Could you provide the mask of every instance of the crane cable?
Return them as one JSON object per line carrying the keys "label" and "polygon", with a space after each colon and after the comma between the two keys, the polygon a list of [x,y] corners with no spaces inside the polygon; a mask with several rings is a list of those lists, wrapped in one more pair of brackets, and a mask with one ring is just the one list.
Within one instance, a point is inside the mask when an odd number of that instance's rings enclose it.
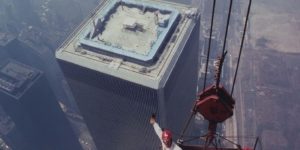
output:
{"label": "crane cable", "polygon": [[225,35],[223,45],[222,55],[226,54],[225,53],[226,46],[227,40],[228,31],[230,22],[231,15],[232,9],[233,0],[230,0],[229,9],[227,20],[226,27]]}
{"label": "crane cable", "polygon": [[214,0],[213,3],[213,7],[211,19],[210,34],[208,48],[207,56],[206,61],[205,72],[204,81],[203,90],[202,89],[203,93],[206,87],[206,82],[207,76],[208,66],[210,54],[211,48],[211,41],[213,29],[214,19],[215,10],[216,0]]}
{"label": "crane cable", "polygon": [[249,17],[251,7],[252,1],[253,0],[250,0],[248,6],[246,18],[244,27],[242,39],[239,52],[238,60],[235,72],[233,83],[232,82],[231,97],[233,94],[236,80],[239,67],[240,60],[243,48],[245,36],[246,31],[247,27],[247,25]]}
{"label": "crane cable", "polygon": [[[203,91],[205,90],[206,82],[207,75],[208,63],[209,58],[210,54],[211,44],[211,40],[213,28],[214,18],[215,12],[216,0],[213,0],[213,6],[211,20],[210,34],[209,43],[207,58],[206,64],[205,77],[204,82]],[[195,114],[195,110],[194,112],[196,106],[196,102],[193,107],[192,112],[189,118],[186,122],[183,130],[181,133],[181,135],[179,139],[178,143],[182,143],[182,139],[189,125],[191,120]]]}
{"label": "crane cable", "polygon": [[216,78],[217,78],[216,85],[216,89],[220,88],[219,87],[219,84],[221,79],[220,75],[221,76],[223,62],[225,58],[227,51],[225,52],[227,42],[227,38],[230,21],[231,15],[232,10],[233,0],[230,0],[229,8],[229,12],[228,13],[226,26],[225,35],[223,43],[222,55],[221,60],[219,71]]}

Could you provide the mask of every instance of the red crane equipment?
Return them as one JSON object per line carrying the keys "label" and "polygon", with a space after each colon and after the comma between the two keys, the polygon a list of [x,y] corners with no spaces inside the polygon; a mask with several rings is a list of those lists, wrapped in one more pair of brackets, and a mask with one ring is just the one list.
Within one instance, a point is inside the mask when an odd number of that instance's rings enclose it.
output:
{"label": "red crane equipment", "polygon": [[[247,26],[252,0],[249,0],[249,6],[248,4],[247,14],[245,22],[243,34],[240,47],[238,60],[232,85],[231,94],[220,83],[221,73],[225,57],[227,53],[225,50],[228,31],[231,13],[233,0],[230,0],[229,11],[227,21],[225,36],[223,46],[222,55],[218,59],[216,66],[215,84],[206,87],[207,73],[210,54],[212,34],[213,28],[216,0],[213,0],[213,5],[211,21],[210,35],[207,55],[204,82],[203,90],[199,94],[194,106],[192,110],[192,113],[187,122],[184,128],[178,141],[178,144],[185,150],[209,150],[213,149],[216,150],[220,149],[225,150],[250,150],[250,148],[243,149],[240,145],[235,143],[216,133],[218,123],[222,123],[233,115],[235,101],[232,96],[238,70],[239,64],[244,42]],[[191,120],[196,113],[200,113],[209,123],[208,127],[208,131],[206,135],[198,137],[205,140],[205,145],[185,145],[184,142],[183,137]],[[221,138],[233,144],[237,148],[218,148],[216,137]],[[259,138],[257,138],[253,149],[255,149]],[[211,147],[212,144],[216,147]]]}

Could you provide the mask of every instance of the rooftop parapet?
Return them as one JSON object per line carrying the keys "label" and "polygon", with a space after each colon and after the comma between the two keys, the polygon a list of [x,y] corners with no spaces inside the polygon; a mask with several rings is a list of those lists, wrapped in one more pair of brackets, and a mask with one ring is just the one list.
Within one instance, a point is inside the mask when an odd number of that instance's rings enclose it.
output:
{"label": "rooftop parapet", "polygon": [[89,23],[85,30],[80,35],[78,45],[84,47],[89,50],[100,53],[104,53],[109,55],[113,55],[118,57],[144,64],[154,62],[155,55],[164,47],[163,43],[170,35],[172,30],[176,27],[177,23],[176,21],[179,16],[179,12],[175,9],[138,1],[128,0],[119,1],[115,0],[102,11],[91,21]]}

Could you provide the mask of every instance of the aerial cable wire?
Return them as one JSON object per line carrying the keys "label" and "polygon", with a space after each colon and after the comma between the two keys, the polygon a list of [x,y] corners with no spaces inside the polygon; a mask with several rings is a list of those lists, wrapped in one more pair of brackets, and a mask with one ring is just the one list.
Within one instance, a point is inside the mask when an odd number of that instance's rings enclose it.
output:
{"label": "aerial cable wire", "polygon": [[227,51],[225,52],[227,41],[228,32],[229,28],[230,21],[232,9],[233,0],[230,0],[229,8],[226,25],[225,31],[225,35],[224,39],[223,44],[222,54],[220,60],[220,64],[217,72],[218,72],[216,76],[216,85],[215,85],[217,90],[218,90],[220,81],[223,63],[226,55]]}
{"label": "aerial cable wire", "polygon": [[255,141],[254,150],[256,150],[257,145],[260,139],[259,138],[258,136]]}
{"label": "aerial cable wire", "polygon": [[222,52],[220,65],[219,72],[217,75],[216,89],[217,88],[218,90],[219,84],[221,79],[220,78],[221,75],[223,62],[225,58],[227,51],[225,52],[227,41],[228,32],[229,28],[230,21],[232,9],[233,0],[230,0],[229,8],[228,11],[229,9],[228,13],[226,26],[225,35],[223,43],[223,47]]}
{"label": "aerial cable wire", "polygon": [[227,39],[228,32],[230,21],[232,9],[233,0],[230,0],[229,9],[227,20],[225,34],[223,45],[222,55],[224,55],[226,47]]}
{"label": "aerial cable wire", "polygon": [[238,60],[235,72],[233,83],[232,82],[231,97],[233,94],[236,80],[239,67],[240,60],[243,48],[245,36],[246,31],[249,17],[251,7],[252,1],[253,0],[250,0],[248,6],[246,18],[243,32],[242,39],[239,52]]}
{"label": "aerial cable wire", "polygon": [[206,83],[207,77],[208,66],[210,54],[211,47],[211,43],[213,28],[214,20],[215,10],[216,0],[214,0],[213,3],[213,7],[211,19],[210,34],[208,48],[207,56],[206,61],[205,72],[204,81],[203,90],[202,89],[203,93],[206,87]]}
{"label": "aerial cable wire", "polygon": [[[213,6],[211,20],[211,24],[210,33],[209,44],[207,57],[206,66],[205,75],[204,82],[203,91],[205,90],[206,82],[207,75],[208,63],[210,53],[211,45],[210,47],[211,43],[211,40],[213,28],[214,17],[215,13],[216,0],[213,0]],[[183,131],[182,130],[181,135],[179,139],[180,140],[182,140],[183,137],[190,123],[190,122],[195,114],[195,110],[194,112],[196,105],[196,104],[195,102],[193,110],[191,111],[193,111],[190,116],[188,120],[186,121]],[[178,141],[178,143],[180,143],[183,141]]]}

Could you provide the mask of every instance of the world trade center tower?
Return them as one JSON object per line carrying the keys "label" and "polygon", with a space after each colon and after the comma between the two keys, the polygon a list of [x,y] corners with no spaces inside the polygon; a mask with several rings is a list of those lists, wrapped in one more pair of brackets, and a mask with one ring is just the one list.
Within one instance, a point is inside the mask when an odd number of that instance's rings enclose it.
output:
{"label": "world trade center tower", "polygon": [[156,113],[158,122],[162,127],[170,129],[175,133],[180,133],[184,123],[190,112],[196,97],[198,57],[200,19],[198,10],[186,5],[163,1],[145,0],[108,0],[102,2],[88,18],[84,21],[78,27],[56,51],[56,57],[63,71],[80,110],[98,149],[123,150],[159,149],[160,142],[152,127],[149,123],[149,118],[152,113]]}

